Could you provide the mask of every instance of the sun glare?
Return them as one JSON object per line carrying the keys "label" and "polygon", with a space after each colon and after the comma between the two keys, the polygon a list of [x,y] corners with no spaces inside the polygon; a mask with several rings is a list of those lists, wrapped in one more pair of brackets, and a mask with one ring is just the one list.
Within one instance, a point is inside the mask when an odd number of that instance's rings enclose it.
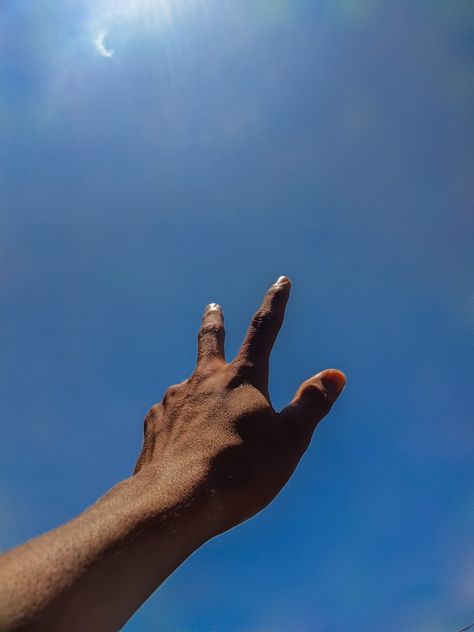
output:
{"label": "sun glare", "polygon": [[168,26],[185,11],[193,8],[197,0],[102,0],[98,2],[91,3],[91,19],[93,35],[93,43],[98,54],[107,58],[113,57],[115,51],[106,45],[106,39],[111,31],[124,28],[132,23],[142,22],[149,24],[156,23],[159,27]]}
{"label": "sun glare", "polygon": [[138,16],[142,17],[146,17],[154,15],[158,15],[162,18],[166,19],[170,19],[177,8],[177,5],[184,5],[178,0],[116,0],[113,2],[104,2],[107,6],[107,12],[118,17],[126,17],[133,18]]}

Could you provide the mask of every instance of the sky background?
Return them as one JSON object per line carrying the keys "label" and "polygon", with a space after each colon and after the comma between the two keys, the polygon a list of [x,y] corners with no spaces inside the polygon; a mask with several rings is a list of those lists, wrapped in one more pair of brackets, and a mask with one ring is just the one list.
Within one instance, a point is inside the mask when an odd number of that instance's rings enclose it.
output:
{"label": "sky background", "polygon": [[285,324],[272,357],[271,392],[275,408],[283,407],[301,381],[324,368],[337,367],[346,372],[349,384],[331,414],[319,427],[294,477],[266,512],[204,546],[180,568],[125,627],[126,632],[454,632],[474,620],[474,436],[469,388],[472,375],[472,240],[470,166],[472,160],[469,3],[463,0],[99,0],[89,1],[3,0],[0,4],[0,547],[10,547],[68,520],[130,473],[141,445],[142,417],[168,386],[189,376],[195,362],[195,338],[203,307],[212,300],[224,305],[228,358],[234,355],[263,292],[280,274],[290,275],[294,286]]}

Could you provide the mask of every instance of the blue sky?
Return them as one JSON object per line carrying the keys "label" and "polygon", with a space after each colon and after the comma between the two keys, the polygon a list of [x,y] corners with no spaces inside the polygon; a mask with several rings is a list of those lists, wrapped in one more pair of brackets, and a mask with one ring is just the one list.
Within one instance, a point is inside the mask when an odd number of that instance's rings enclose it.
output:
{"label": "blue sky", "polygon": [[338,367],[348,375],[348,386],[328,419],[320,426],[293,479],[266,512],[203,547],[152,597],[125,629],[129,632],[288,632],[454,632],[474,619],[474,493],[472,400],[469,396],[472,330],[469,114],[471,105],[468,3],[461,0],[239,0],[5,1],[0,8],[0,462],[0,546],[10,547],[71,518],[131,471],[140,446],[143,415],[169,384],[185,379],[194,366],[196,332],[203,307],[212,300],[224,305],[229,357],[237,350],[251,314],[267,286],[283,273],[293,278],[293,291],[284,326],[272,358],[271,391],[275,407],[283,407],[301,381],[323,368]]}

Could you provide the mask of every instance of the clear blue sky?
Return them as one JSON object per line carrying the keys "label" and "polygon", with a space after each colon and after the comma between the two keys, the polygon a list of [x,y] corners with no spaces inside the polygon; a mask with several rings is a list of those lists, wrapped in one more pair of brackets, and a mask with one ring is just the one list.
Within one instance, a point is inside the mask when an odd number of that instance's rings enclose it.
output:
{"label": "clear blue sky", "polygon": [[272,359],[271,391],[275,407],[283,406],[303,379],[322,369],[335,366],[347,372],[348,386],[330,416],[317,430],[310,449],[290,483],[263,514],[203,547],[154,595],[125,629],[129,632],[452,632],[474,620],[474,438],[469,384],[472,373],[472,304],[469,297],[472,272],[469,167],[470,63],[469,2],[460,0],[81,0],[3,0],[0,10],[0,369],[0,546],[10,547],[73,517],[131,470],[140,447],[143,415],[169,384],[185,379],[194,366],[196,332],[204,304],[215,300],[225,308],[229,357],[237,350],[249,318],[267,286],[282,273],[293,278],[293,292],[285,324]]}

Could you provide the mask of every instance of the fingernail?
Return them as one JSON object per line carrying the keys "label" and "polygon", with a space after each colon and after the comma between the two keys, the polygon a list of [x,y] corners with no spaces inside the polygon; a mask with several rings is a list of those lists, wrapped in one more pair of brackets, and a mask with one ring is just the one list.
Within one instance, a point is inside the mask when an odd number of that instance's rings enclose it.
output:
{"label": "fingernail", "polygon": [[204,311],[205,311],[205,313],[212,310],[221,311],[222,309],[220,305],[216,303],[211,303],[207,305]]}
{"label": "fingernail", "polygon": [[344,388],[347,382],[345,374],[338,370],[332,369],[324,372],[320,379],[322,383],[327,394],[332,401],[336,400]]}
{"label": "fingernail", "polygon": [[285,285],[283,284],[289,283],[289,278],[286,276],[280,276],[274,284],[276,286]]}

